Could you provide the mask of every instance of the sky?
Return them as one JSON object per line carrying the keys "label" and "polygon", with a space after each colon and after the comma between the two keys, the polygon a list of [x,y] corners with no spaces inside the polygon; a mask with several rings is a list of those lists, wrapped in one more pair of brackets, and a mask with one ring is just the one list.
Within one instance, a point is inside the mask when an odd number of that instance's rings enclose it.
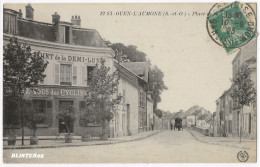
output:
{"label": "sky", "polygon": [[[126,45],[136,45],[140,51],[146,53],[152,64],[158,66],[164,73],[164,81],[168,89],[161,94],[162,101],[157,107],[165,111],[176,112],[180,110],[186,110],[195,105],[203,107],[211,112],[215,112],[216,108],[216,100],[221,96],[223,92],[229,88],[231,84],[230,80],[232,76],[232,61],[237,52],[237,50],[231,54],[227,54],[223,48],[215,43],[210,37],[207,31],[206,24],[206,15],[214,4],[190,4],[185,4],[90,4],[32,4],[34,11],[34,20],[51,23],[51,15],[57,12],[61,17],[61,21],[70,21],[72,15],[80,15],[81,19],[81,27],[95,29],[100,33],[101,37],[114,43],[120,42]],[[123,11],[137,12],[150,11],[160,11],[167,12],[171,14],[176,13],[183,12],[183,16],[119,16],[115,14]],[[25,4],[6,4],[5,7],[17,10],[21,9],[25,18]],[[99,15],[103,11],[108,12],[112,11],[115,15],[111,16],[107,15],[103,16]],[[205,13],[204,16],[193,15],[192,17],[193,12],[201,13]]]}

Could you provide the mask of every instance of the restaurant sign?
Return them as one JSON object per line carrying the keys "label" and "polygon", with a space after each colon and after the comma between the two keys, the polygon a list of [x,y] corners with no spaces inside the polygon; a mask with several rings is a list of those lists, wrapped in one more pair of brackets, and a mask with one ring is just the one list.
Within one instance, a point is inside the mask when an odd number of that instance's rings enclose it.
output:
{"label": "restaurant sign", "polygon": [[25,91],[25,95],[35,95],[52,96],[61,96],[65,97],[78,96],[83,96],[81,97],[88,95],[88,92],[86,90],[80,89],[74,89],[58,88],[31,88],[33,89],[28,89]]}
{"label": "restaurant sign", "polygon": [[43,59],[48,61],[49,60],[65,61],[70,62],[78,62],[85,63],[96,64],[100,62],[102,58],[96,57],[79,56],[65,55],[60,54],[44,53],[41,52],[39,53],[40,55]]}

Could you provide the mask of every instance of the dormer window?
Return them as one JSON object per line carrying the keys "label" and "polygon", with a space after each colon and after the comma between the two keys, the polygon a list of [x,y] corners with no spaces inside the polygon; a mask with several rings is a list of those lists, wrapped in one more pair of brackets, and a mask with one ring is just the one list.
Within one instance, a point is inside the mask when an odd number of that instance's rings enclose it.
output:
{"label": "dormer window", "polygon": [[65,43],[70,43],[70,27],[69,26],[65,26]]}

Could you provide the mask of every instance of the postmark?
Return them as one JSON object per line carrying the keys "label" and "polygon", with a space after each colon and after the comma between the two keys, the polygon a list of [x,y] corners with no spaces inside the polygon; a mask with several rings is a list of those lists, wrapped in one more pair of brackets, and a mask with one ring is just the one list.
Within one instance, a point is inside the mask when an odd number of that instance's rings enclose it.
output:
{"label": "postmark", "polygon": [[249,157],[249,154],[245,151],[239,151],[237,154],[237,158],[240,162],[244,162],[248,161]]}
{"label": "postmark", "polygon": [[232,51],[237,48],[241,47],[246,44],[250,41],[255,37],[257,20],[256,22],[256,15],[253,9],[250,5],[246,3],[235,2],[233,3],[218,3],[213,6],[208,13],[207,20],[206,24],[208,33],[213,41],[219,45],[225,48],[228,53]]}

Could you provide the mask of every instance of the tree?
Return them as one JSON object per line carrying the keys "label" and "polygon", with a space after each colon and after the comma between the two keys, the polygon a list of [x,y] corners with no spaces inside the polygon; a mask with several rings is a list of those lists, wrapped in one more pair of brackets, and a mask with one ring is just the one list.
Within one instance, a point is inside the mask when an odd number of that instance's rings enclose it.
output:
{"label": "tree", "polygon": [[149,66],[149,74],[148,85],[149,89],[152,93],[152,98],[154,102],[153,110],[156,114],[157,105],[161,100],[161,96],[160,96],[163,91],[168,89],[165,85],[163,80],[164,74],[157,66],[152,66],[152,65],[149,59],[147,59],[147,55],[143,52],[138,50],[137,46],[131,45],[125,46],[124,44],[120,43],[112,43],[108,41],[106,41],[107,45],[110,47],[115,51],[116,55],[115,59],[119,59],[121,63],[122,62],[148,62]]}
{"label": "tree", "polygon": [[[122,57],[122,61],[127,62],[127,61],[134,62],[145,62],[146,60],[147,55],[143,52],[138,50],[137,47],[138,46],[132,45],[125,46],[124,44],[120,43],[115,43],[111,44],[108,40],[107,42],[108,46],[112,48],[115,52],[120,52],[124,55],[126,56],[124,57]],[[116,58],[117,60],[117,57]]]}
{"label": "tree", "polygon": [[[235,74],[235,75],[231,81],[232,81],[232,83],[230,95],[233,100],[233,108],[241,110],[241,114],[243,117],[243,107],[252,105],[256,103],[256,90],[254,86],[254,82],[251,79],[251,71],[247,64],[245,63],[244,63]],[[241,123],[240,132],[240,141],[241,143],[242,129],[242,125]]]}
{"label": "tree", "polygon": [[117,90],[119,82],[119,75],[117,70],[110,74],[110,68],[105,66],[105,61],[103,58],[100,63],[101,64],[97,64],[92,73],[92,78],[89,84],[89,96],[85,96],[87,105],[90,107],[89,109],[94,111],[93,113],[97,122],[97,123],[101,123],[102,127],[102,134],[104,134],[107,123],[112,119],[114,115],[113,112],[116,108],[116,105],[120,102],[121,98],[121,96],[114,96],[117,92]]}
{"label": "tree", "polygon": [[4,47],[3,60],[3,82],[4,100],[8,103],[7,101],[16,101],[18,108],[18,112],[20,116],[20,120],[22,131],[22,145],[24,145],[24,125],[25,121],[24,112],[24,108],[25,104],[23,103],[23,99],[25,91],[32,88],[38,84],[38,82],[42,81],[47,76],[43,73],[46,68],[48,63],[44,61],[42,57],[40,56],[39,52],[32,52],[30,46],[25,43],[19,42],[16,37],[11,37],[9,43]]}
{"label": "tree", "polygon": [[64,104],[60,104],[59,107],[57,114],[57,118],[63,122],[64,122],[65,125],[68,132],[68,135],[70,135],[72,127],[73,128],[74,123],[77,118],[77,116],[76,109],[71,105]]}
{"label": "tree", "polygon": [[155,111],[154,109],[154,112],[160,119],[162,116],[163,115],[161,110],[160,109],[156,109]]}
{"label": "tree", "polygon": [[[36,137],[37,124],[42,123],[46,118],[45,113],[39,113],[34,107],[30,107],[32,108],[26,110],[25,115],[25,119],[28,127],[33,130],[33,132],[32,136],[35,137]],[[31,105],[31,101],[25,101],[24,103],[28,105]],[[38,104],[37,104],[38,106],[40,105]]]}
{"label": "tree", "polygon": [[157,104],[161,101],[161,97],[160,96],[163,91],[168,89],[165,85],[163,80],[164,76],[164,74],[157,66],[153,66],[149,71],[148,88],[152,93],[152,98],[154,102],[153,105],[153,109],[155,112],[157,108]]}

